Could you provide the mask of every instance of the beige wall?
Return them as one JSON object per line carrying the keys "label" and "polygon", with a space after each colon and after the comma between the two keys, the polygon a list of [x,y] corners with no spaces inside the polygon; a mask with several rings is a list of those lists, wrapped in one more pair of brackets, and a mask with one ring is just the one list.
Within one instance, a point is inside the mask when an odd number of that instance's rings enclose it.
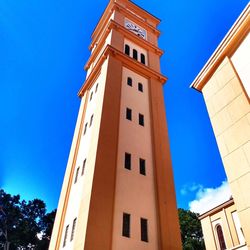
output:
{"label": "beige wall", "polygon": [[236,51],[232,56],[231,59],[235,68],[236,69],[238,74],[247,93],[249,98],[250,98],[250,33],[249,33],[242,42],[238,49]]}
{"label": "beige wall", "polygon": [[[152,151],[149,103],[149,97],[148,80],[130,70],[123,68],[121,101],[120,120],[117,168],[115,202],[113,236],[113,249],[125,250],[130,249],[158,249],[158,241],[156,204],[154,178],[154,167],[152,159]],[[131,238],[122,237],[122,217],[124,212],[131,214]],[[144,218],[148,219],[148,234],[149,242],[141,242],[140,218]],[[131,170],[124,169],[124,156],[125,152],[131,153],[132,159],[132,165]],[[140,174],[139,169],[139,158],[146,159],[146,176]],[[145,127],[138,125],[138,117],[139,113],[144,115]],[[126,108],[132,109],[132,121],[126,119]],[[127,85],[127,77],[133,78],[133,87]],[[143,93],[138,91],[138,82],[143,83]]]}
{"label": "beige wall", "polygon": [[218,145],[230,186],[237,208],[245,236],[250,248],[250,164],[250,107],[246,93],[236,71],[231,62],[230,58],[226,57],[206,84],[202,90]]}
{"label": "beige wall", "polygon": [[[69,225],[69,228],[66,246],[63,249],[67,250],[74,249],[83,249],[85,238],[87,224],[89,205],[90,201],[92,184],[94,171],[98,137],[99,135],[100,123],[105,85],[107,62],[102,67],[102,72],[89,91],[88,98],[85,98],[81,101],[86,102],[87,106],[85,111],[83,131],[82,131],[80,144],[76,161],[74,168],[73,180],[68,203],[63,229],[62,238],[60,246],[62,248],[62,247],[66,226]],[[72,223],[75,218],[77,218],[77,222],[75,230],[74,241],[70,241],[70,237],[72,228]],[[75,184],[74,182],[78,166],[80,169],[78,176],[78,180]],[[86,159],[84,175],[82,175],[83,160]],[[90,118],[94,114],[92,126],[90,128]],[[86,123],[88,123],[86,134],[84,136],[84,128]],[[98,91],[94,91],[98,83]],[[92,99],[90,102],[90,96],[93,91]],[[80,223],[81,228],[76,228]],[[79,213],[81,209],[85,213]]]}
{"label": "beige wall", "polygon": [[[50,250],[57,250],[62,248],[66,225],[70,225],[65,249],[83,250],[124,249],[181,249],[181,243],[177,213],[172,170],[165,118],[165,114],[162,91],[162,83],[167,78],[160,74],[159,59],[159,51],[144,41],[141,49],[137,36],[126,41],[132,47],[138,50],[138,60],[141,52],[145,54],[147,64],[151,69],[137,63],[123,54],[109,48],[108,44],[122,52],[124,51],[124,34],[117,29],[106,30],[109,20],[112,19],[123,25],[125,15],[134,22],[151,30],[148,34],[148,41],[153,41],[156,46],[159,33],[155,28],[151,27],[139,18],[140,12],[138,6],[133,7],[138,10],[138,15],[121,8],[111,8],[117,2],[110,2],[93,35],[92,54],[85,67],[88,69],[86,81],[79,93],[82,98],[81,108],[79,113],[77,127],[74,137],[59,204],[58,211],[51,241]],[[121,236],[122,212],[131,213],[131,236],[129,240]],[[148,220],[148,243],[141,241],[140,217]],[[125,150],[132,154],[132,170],[128,172],[123,167]],[[139,174],[139,158],[146,159],[146,176]],[[125,109],[126,105],[133,110],[133,122],[125,121]],[[69,242],[74,218],[77,218],[74,240]],[[133,88],[126,85],[126,78],[129,74],[134,80]],[[144,114],[144,128],[138,124],[138,113]],[[98,91],[90,103],[90,96],[97,83],[99,83]],[[138,92],[137,82],[143,83],[144,93]],[[83,162],[86,157],[85,175],[81,176]],[[74,184],[77,167],[80,167],[78,181]],[[124,6],[133,5],[130,1],[120,0]],[[90,117],[94,114],[93,126],[89,129]],[[84,126],[88,123],[87,133],[83,136]],[[149,23],[156,25],[156,20],[152,17]],[[130,69],[134,69],[137,73],[124,68],[124,64]],[[107,35],[106,40],[102,38],[105,31]],[[144,15],[149,16],[146,12],[141,10]],[[148,54],[149,47],[152,51]]]}
{"label": "beige wall", "polygon": [[216,226],[221,225],[226,246],[226,249],[240,249],[244,250],[248,249],[245,243],[245,239],[242,239],[242,235],[240,231],[240,224],[237,224],[237,220],[238,216],[235,204],[230,204],[229,206],[223,207],[219,209],[214,211],[208,212],[208,214],[202,217],[201,221],[202,227],[206,248],[206,250],[220,250],[217,232],[216,231]]}

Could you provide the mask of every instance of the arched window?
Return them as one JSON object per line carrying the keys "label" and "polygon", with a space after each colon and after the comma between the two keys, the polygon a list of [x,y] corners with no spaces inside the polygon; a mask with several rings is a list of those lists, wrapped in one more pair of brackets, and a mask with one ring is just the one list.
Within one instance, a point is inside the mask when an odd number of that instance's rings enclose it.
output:
{"label": "arched window", "polygon": [[129,57],[130,55],[130,46],[126,44],[125,47],[125,55],[126,53]]}
{"label": "arched window", "polygon": [[129,77],[127,79],[127,85],[131,86],[132,88],[132,79],[133,78]]}
{"label": "arched window", "polygon": [[216,225],[216,231],[220,247],[220,250],[226,250],[226,246],[223,233],[222,228],[220,224]]}
{"label": "arched window", "polygon": [[141,63],[145,65],[145,55],[141,53]]}
{"label": "arched window", "polygon": [[137,50],[133,49],[133,58],[136,60],[138,60],[138,54]]}

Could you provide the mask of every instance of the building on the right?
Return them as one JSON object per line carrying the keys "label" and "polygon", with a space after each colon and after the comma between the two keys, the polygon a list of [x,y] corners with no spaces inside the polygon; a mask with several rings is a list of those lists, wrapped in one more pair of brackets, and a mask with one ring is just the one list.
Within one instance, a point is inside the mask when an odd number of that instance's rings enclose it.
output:
{"label": "building on the right", "polygon": [[233,198],[231,197],[230,199],[223,203],[200,215],[199,218],[201,222],[206,248],[206,250],[210,250],[221,249],[219,250],[232,249],[247,250],[246,243],[242,230],[238,215]]}
{"label": "building on the right", "polygon": [[248,248],[250,250],[250,33],[250,2],[244,10],[206,64],[190,86],[203,94],[216,139],[234,200]]}

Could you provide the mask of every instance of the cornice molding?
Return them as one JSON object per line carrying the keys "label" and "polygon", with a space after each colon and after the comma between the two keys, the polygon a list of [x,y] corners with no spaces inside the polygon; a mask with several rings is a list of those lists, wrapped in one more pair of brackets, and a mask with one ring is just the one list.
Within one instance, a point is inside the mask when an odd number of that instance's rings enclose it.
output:
{"label": "cornice molding", "polygon": [[229,198],[231,199],[227,201],[208,211],[204,213],[199,216],[199,220],[201,220],[206,217],[209,216],[210,216],[222,210],[223,209],[224,209],[235,204],[233,198]]}
{"label": "cornice molding", "polygon": [[115,2],[111,4],[109,4],[100,20],[99,25],[97,26],[92,34],[92,41],[90,45],[89,44],[89,49],[91,50],[97,42],[98,38],[99,40],[100,35],[103,31],[103,27],[105,26],[105,22],[109,19],[115,10],[124,14],[130,19],[135,22],[143,28],[156,34],[158,38],[160,35],[160,31],[156,28],[146,22],[146,20],[145,20],[139,16],[137,16],[122,6]]}
{"label": "cornice molding", "polygon": [[250,30],[250,2],[248,4],[227,34],[205,65],[199,73],[195,79],[190,86],[191,87],[199,91],[202,91],[202,89],[209,80],[226,56],[227,57],[231,57]]}
{"label": "cornice molding", "polygon": [[102,35],[97,46],[97,47],[90,56],[89,60],[87,62],[84,67],[85,70],[88,70],[91,64],[96,58],[100,52],[105,43],[105,41],[112,29],[120,31],[124,36],[133,42],[140,44],[141,47],[147,50],[149,50],[155,53],[160,56],[164,53],[161,49],[144,39],[137,36],[133,33],[128,30],[123,26],[119,24],[113,20],[110,20],[108,26],[106,30]]}
{"label": "cornice molding", "polygon": [[91,87],[96,78],[96,76],[100,71],[102,65],[106,59],[110,56],[116,57],[118,59],[124,64],[122,65],[132,70],[135,72],[146,77],[147,78],[154,78],[158,80],[161,84],[163,84],[167,81],[167,77],[143,64],[126,55],[120,51],[109,45],[108,44],[92,70],[90,74],[87,78],[85,82],[79,91],[78,94],[79,97],[82,97],[86,91],[88,89]]}

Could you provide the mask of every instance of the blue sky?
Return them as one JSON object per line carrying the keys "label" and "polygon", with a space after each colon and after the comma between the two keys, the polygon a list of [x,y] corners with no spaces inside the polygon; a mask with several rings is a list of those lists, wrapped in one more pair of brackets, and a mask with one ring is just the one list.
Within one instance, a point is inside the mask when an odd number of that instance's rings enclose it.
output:
{"label": "blue sky", "polygon": [[[76,94],[86,78],[83,67],[89,56],[88,46],[92,32],[108,2],[103,0],[88,1],[78,0],[71,1],[61,0],[24,0],[20,1],[6,0],[0,2],[0,113],[1,117],[0,130],[0,187],[13,194],[19,193],[25,199],[42,198],[47,204],[49,210],[56,208],[62,183],[80,102]],[[162,73],[170,78],[164,88],[164,93],[178,205],[180,207],[189,208],[189,203],[197,198],[197,192],[209,188],[216,188],[222,185],[226,178],[208,116],[202,95],[189,87],[191,83],[248,2],[247,0],[167,1],[153,0],[155,1],[134,0],[134,2],[160,18],[162,22],[158,28],[163,32],[158,45],[166,52],[161,60]]]}

